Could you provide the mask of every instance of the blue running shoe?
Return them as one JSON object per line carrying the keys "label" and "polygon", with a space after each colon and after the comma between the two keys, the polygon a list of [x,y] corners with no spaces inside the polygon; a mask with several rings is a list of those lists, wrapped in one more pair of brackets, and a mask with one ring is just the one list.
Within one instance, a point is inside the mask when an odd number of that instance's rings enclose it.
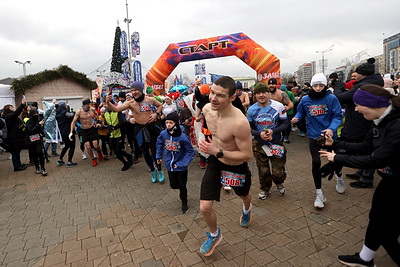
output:
{"label": "blue running shoe", "polygon": [[73,162],[68,162],[67,165],[68,168],[77,166],[77,163]]}
{"label": "blue running shoe", "polygon": [[246,215],[243,210],[242,208],[242,215],[240,217],[240,225],[243,227],[248,227],[250,224],[252,220],[252,204],[250,204],[250,209],[248,213]]}
{"label": "blue running shoe", "polygon": [[66,163],[64,161],[59,159],[59,161],[58,159],[56,163],[57,165],[58,166],[62,166]]}
{"label": "blue running shoe", "polygon": [[151,172],[151,179],[152,183],[156,183],[157,181],[157,170],[155,170]]}
{"label": "blue running shoe", "polygon": [[158,171],[158,181],[161,183],[163,183],[165,179],[163,172],[164,171]]}
{"label": "blue running shoe", "polygon": [[207,239],[203,244],[200,249],[200,252],[205,256],[209,256],[213,253],[215,248],[222,240],[222,235],[220,231],[220,229],[218,226],[217,230],[218,234],[216,237],[212,237],[210,233],[208,232],[206,233]]}

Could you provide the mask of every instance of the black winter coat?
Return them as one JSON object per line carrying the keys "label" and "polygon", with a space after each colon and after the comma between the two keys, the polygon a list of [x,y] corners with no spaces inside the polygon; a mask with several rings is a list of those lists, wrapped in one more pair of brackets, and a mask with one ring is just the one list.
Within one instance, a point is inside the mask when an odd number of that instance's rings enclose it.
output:
{"label": "black winter coat", "polygon": [[7,127],[7,138],[6,143],[11,146],[18,147],[23,147],[25,142],[25,127],[22,121],[19,117],[21,113],[25,106],[25,105],[21,104],[14,112],[9,111],[8,113],[3,114],[3,118],[5,119]]}
{"label": "black winter coat", "polygon": [[68,111],[66,107],[59,106],[56,111],[56,118],[58,125],[59,130],[62,137],[68,137],[68,136],[70,132],[70,126],[73,120],[75,114],[71,112]]}
{"label": "black winter coat", "polygon": [[391,113],[386,116],[378,125],[373,124],[373,126],[362,143],[348,143],[340,141],[335,141],[333,146],[335,151],[340,151],[351,155],[340,154],[336,154],[334,159],[335,163],[339,163],[341,165],[354,168],[360,168],[377,169],[379,174],[384,178],[389,176],[390,177],[397,176],[396,179],[400,178],[400,152],[400,110],[394,108]]}
{"label": "black winter coat", "polygon": [[346,105],[345,118],[344,126],[340,135],[348,139],[357,140],[363,140],[366,136],[372,126],[372,122],[365,119],[363,115],[355,110],[355,105],[353,101],[353,96],[356,90],[357,90],[362,86],[366,84],[374,84],[380,86],[384,85],[383,79],[380,74],[375,74],[366,77],[354,83],[354,87],[351,89],[341,94],[337,95],[337,97],[341,105]]}

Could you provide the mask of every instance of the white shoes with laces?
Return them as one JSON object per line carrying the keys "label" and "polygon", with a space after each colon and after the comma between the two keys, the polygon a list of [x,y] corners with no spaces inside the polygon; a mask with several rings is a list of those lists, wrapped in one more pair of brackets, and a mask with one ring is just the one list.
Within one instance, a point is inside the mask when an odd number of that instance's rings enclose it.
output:
{"label": "white shoes with laces", "polygon": [[324,208],[324,203],[326,202],[326,198],[321,194],[317,194],[316,198],[314,202],[314,207],[317,208],[321,209]]}

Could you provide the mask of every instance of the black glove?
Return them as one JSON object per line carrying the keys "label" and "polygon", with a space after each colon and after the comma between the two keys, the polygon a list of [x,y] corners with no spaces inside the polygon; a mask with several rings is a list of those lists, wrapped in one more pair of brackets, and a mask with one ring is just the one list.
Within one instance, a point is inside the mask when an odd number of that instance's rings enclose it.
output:
{"label": "black glove", "polygon": [[333,162],[328,162],[328,163],[322,166],[319,171],[322,177],[322,178],[326,178],[328,175],[328,180],[330,181],[333,177],[334,174],[336,170],[339,170],[341,166],[338,165]]}
{"label": "black glove", "polygon": [[110,132],[114,131],[115,127],[111,125],[108,126],[108,127],[110,131]]}

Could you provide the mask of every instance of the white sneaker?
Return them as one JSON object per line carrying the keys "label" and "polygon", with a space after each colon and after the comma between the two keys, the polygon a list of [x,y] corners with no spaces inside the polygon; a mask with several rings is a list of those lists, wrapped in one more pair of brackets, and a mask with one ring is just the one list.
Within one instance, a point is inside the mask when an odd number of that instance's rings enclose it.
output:
{"label": "white sneaker", "polygon": [[83,160],[87,159],[87,157],[85,153],[82,153],[82,158]]}
{"label": "white sneaker", "polygon": [[324,208],[324,202],[326,202],[326,198],[322,195],[318,195],[318,193],[314,202],[314,207],[316,208],[320,208],[320,209]]}
{"label": "white sneaker", "polygon": [[223,190],[227,191],[231,191],[232,189],[232,187],[228,186],[223,186]]}
{"label": "white sneaker", "polygon": [[262,191],[258,194],[258,198],[262,200],[265,200],[270,193],[271,192]]}
{"label": "white sneaker", "polygon": [[277,186],[277,193],[282,196],[285,194],[286,190],[284,186],[282,185],[284,184],[280,184],[278,185]]}
{"label": "white sneaker", "polygon": [[336,177],[336,191],[341,194],[345,192],[345,188],[346,188],[344,181],[341,177],[339,178],[340,177]]}

